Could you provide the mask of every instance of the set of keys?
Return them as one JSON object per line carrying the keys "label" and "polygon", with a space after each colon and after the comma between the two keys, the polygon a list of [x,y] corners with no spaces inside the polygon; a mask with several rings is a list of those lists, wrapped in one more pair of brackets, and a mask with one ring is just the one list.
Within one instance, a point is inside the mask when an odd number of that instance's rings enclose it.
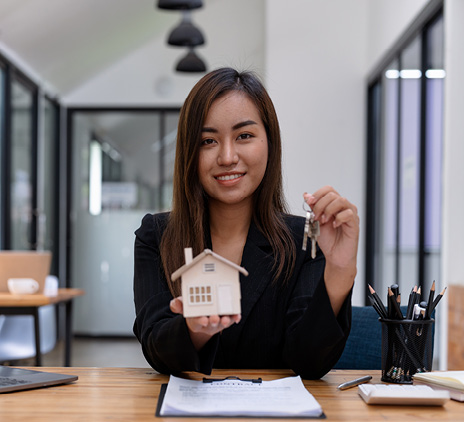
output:
{"label": "set of keys", "polygon": [[[303,243],[302,247],[303,251],[306,251],[307,246],[308,236],[311,240],[311,257],[314,259],[316,255],[316,243],[318,238],[320,234],[320,228],[319,221],[315,221],[315,215],[311,208],[304,202],[303,208],[306,212],[306,219],[305,223],[303,239]],[[305,208],[305,205],[308,206],[309,210]]]}

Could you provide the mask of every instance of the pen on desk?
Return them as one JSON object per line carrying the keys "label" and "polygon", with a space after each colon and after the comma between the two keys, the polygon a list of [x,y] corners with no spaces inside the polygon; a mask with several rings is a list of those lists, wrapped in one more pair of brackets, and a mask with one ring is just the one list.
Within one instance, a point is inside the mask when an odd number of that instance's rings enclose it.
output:
{"label": "pen on desk", "polygon": [[338,389],[343,390],[365,383],[372,379],[372,376],[368,375],[369,376],[366,376],[343,383],[338,386]]}

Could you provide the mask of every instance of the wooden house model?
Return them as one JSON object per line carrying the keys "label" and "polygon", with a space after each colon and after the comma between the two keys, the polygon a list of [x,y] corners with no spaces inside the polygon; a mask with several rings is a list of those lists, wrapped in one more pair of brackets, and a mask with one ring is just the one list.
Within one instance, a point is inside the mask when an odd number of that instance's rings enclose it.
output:
{"label": "wooden house model", "polygon": [[184,250],[186,263],[172,274],[172,280],[174,281],[181,277],[183,304],[183,313],[184,317],[206,316],[215,315],[229,315],[241,313],[241,305],[240,301],[241,297],[239,275],[241,273],[247,276],[248,272],[243,268],[208,249],[206,249],[193,259],[191,247]]}

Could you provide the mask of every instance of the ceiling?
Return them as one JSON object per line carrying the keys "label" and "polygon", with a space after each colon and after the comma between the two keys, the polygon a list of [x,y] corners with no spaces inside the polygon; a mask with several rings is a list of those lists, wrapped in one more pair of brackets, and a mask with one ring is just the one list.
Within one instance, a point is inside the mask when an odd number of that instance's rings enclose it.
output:
{"label": "ceiling", "polygon": [[[0,0],[0,50],[5,50],[6,55],[13,54],[15,60],[33,71],[41,79],[51,84],[63,96],[135,49],[158,37],[165,38],[167,30],[175,25],[179,18],[178,12],[159,10],[153,0]],[[207,6],[208,1],[203,4]]]}

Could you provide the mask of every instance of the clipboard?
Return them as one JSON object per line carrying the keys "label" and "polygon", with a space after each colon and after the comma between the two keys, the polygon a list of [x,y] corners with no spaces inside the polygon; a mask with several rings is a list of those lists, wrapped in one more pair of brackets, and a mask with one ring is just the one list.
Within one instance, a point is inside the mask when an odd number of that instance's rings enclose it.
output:
{"label": "clipboard", "polygon": [[[197,418],[227,418],[225,419],[235,418],[271,419],[283,420],[290,419],[326,419],[326,416],[323,411],[318,416],[296,415],[289,414],[283,415],[273,415],[265,414],[267,415],[252,414],[244,412],[243,414],[203,414],[197,413],[191,414],[187,414],[183,412],[175,413],[171,410],[171,414],[161,414],[161,410],[166,393],[168,384],[164,382],[161,387],[158,399],[155,415],[157,417],[170,418],[168,417]],[[210,383],[223,381],[227,379],[234,379],[242,381],[249,381],[255,383],[260,383],[261,379],[251,380],[253,379],[247,380],[241,379],[237,377],[228,377],[224,379],[210,379],[204,378],[203,383]]]}

